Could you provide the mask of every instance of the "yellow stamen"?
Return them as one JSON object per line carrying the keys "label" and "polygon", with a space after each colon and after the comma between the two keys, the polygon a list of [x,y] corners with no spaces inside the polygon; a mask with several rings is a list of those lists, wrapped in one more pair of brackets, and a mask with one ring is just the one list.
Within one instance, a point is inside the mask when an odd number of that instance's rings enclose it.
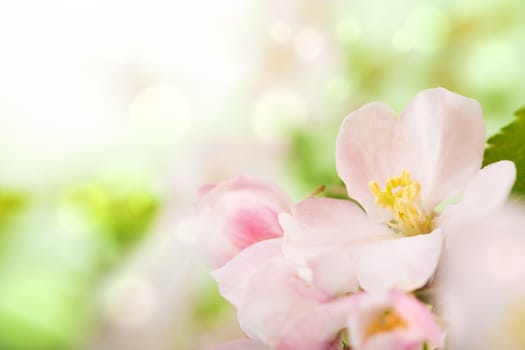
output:
{"label": "yellow stamen", "polygon": [[406,328],[407,325],[405,321],[396,313],[393,310],[387,309],[372,320],[368,326],[365,334],[365,338],[368,338],[379,333],[389,332],[393,330],[402,328]]}
{"label": "yellow stamen", "polygon": [[432,216],[425,213],[422,208],[419,197],[421,190],[421,185],[416,181],[412,180],[409,172],[404,170],[400,176],[389,178],[386,182],[384,191],[376,181],[369,181],[369,187],[375,198],[375,204],[390,211],[392,215],[392,219],[388,224],[397,232],[403,233],[408,236],[431,232],[432,228]]}
{"label": "yellow stamen", "polygon": [[381,189],[378,183],[374,181],[371,181],[369,184],[370,189],[374,195],[375,196],[377,196],[381,190]]}

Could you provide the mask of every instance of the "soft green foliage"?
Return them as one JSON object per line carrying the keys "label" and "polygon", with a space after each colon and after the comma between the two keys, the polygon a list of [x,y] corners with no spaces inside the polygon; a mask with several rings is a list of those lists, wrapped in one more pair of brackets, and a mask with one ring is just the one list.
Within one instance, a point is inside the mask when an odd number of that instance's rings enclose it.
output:
{"label": "soft green foliage", "polygon": [[[335,162],[334,151],[336,130],[327,125],[324,129],[321,125],[303,130],[298,130],[291,138],[291,152],[288,163],[289,168],[301,192],[305,194],[318,191],[320,185],[332,185],[337,186],[341,183],[335,170]],[[337,196],[334,192],[332,196]],[[321,191],[327,190],[323,188]]]}
{"label": "soft green foliage", "polygon": [[27,203],[27,199],[24,194],[15,191],[7,190],[0,190],[0,229],[3,229],[5,225],[9,223],[11,219],[23,209]]}
{"label": "soft green foliage", "polygon": [[501,160],[510,160],[514,162],[517,168],[517,178],[513,190],[514,193],[521,196],[525,195],[525,106],[515,112],[516,119],[510,124],[505,127],[497,134],[488,139],[488,147],[485,151],[484,158],[484,165],[486,165]]}
{"label": "soft green foliage", "polygon": [[228,305],[224,299],[219,293],[217,284],[213,282],[209,285],[206,285],[199,294],[194,302],[194,317],[196,321],[205,324],[209,324],[215,322],[220,319],[221,314],[225,309]]}
{"label": "soft green foliage", "polygon": [[0,254],[3,247],[9,239],[9,235],[11,232],[10,228],[14,218],[18,216],[27,205],[27,199],[26,195],[15,191],[9,190],[0,190]]}
{"label": "soft green foliage", "polygon": [[101,183],[78,187],[70,190],[67,196],[67,201],[75,207],[93,224],[95,231],[100,234],[107,252],[106,259],[118,261],[120,257],[134,247],[144,237],[157,215],[160,205],[160,199],[151,189],[138,185],[123,185],[119,186]]}
{"label": "soft green foliage", "polygon": [[68,276],[61,276],[59,272],[36,271],[32,274],[26,272],[15,281],[1,290],[0,313],[0,349],[23,349],[60,350],[76,348],[75,343],[82,341],[83,335],[88,326],[89,318],[89,305],[86,301],[90,291],[82,279],[75,279]]}

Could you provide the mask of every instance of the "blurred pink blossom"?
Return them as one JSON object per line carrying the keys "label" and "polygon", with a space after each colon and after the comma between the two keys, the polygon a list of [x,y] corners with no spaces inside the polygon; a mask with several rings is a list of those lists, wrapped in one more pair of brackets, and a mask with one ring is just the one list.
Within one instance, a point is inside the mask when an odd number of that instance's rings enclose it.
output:
{"label": "blurred pink blossom", "polygon": [[[448,242],[448,249],[444,257],[438,274],[439,280],[436,301],[436,305],[447,328],[447,349],[455,350],[470,349],[488,350],[495,349],[516,350],[525,348],[525,339],[523,331],[525,316],[525,256],[523,252],[525,248],[525,207],[517,202],[511,202],[499,210],[472,221],[468,226],[456,227],[461,234]],[[481,207],[492,205],[489,198],[476,202]],[[476,193],[479,197],[493,190],[488,186],[484,192]]]}
{"label": "blurred pink blossom", "polygon": [[421,350],[426,343],[430,350],[443,347],[443,336],[429,309],[415,298],[398,291],[393,290],[383,294],[368,294],[362,293],[354,295],[353,298],[356,302],[355,309],[349,315],[349,336],[352,348],[358,350],[382,350],[386,349],[397,350]]}
{"label": "blurred pink blossom", "polygon": [[282,230],[278,222],[277,213],[288,211],[291,203],[287,195],[274,185],[263,181],[245,177],[238,177],[215,185],[204,185],[199,192],[199,197],[194,206],[194,213],[192,221],[197,238],[199,247],[208,263],[213,268],[220,267],[239,252],[249,246],[259,241],[282,236]]}

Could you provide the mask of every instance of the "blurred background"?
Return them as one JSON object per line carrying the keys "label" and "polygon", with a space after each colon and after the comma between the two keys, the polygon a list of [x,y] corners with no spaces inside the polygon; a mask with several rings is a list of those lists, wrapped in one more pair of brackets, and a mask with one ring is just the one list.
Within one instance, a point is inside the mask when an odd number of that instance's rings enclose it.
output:
{"label": "blurred background", "polygon": [[150,0],[30,1],[0,1],[0,350],[47,350],[88,349],[135,350],[194,349],[241,336],[232,308],[221,300],[204,264],[191,250],[192,236],[183,224],[200,185],[241,174],[267,178],[286,188],[298,200],[322,184],[338,184],[334,162],[334,144],[339,124],[347,113],[367,102],[378,99],[391,105],[398,113],[420,89],[441,86],[481,101],[490,134],[512,119],[512,113],[525,102],[525,21],[525,2],[520,0],[402,1],[356,0],[223,0],[166,1]]}

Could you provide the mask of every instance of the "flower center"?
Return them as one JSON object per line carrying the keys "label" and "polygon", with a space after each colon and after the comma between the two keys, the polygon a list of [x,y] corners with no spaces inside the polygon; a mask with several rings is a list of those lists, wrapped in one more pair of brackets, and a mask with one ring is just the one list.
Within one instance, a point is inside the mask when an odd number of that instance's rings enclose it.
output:
{"label": "flower center", "polygon": [[419,182],[412,180],[408,171],[403,171],[401,175],[387,179],[384,191],[376,181],[370,181],[369,186],[376,199],[375,202],[378,206],[387,209],[391,214],[393,218],[386,223],[396,232],[409,236],[431,232],[432,230],[432,216],[425,213],[420,202],[420,198],[421,186]]}
{"label": "flower center", "polygon": [[407,324],[397,313],[390,309],[386,309],[383,313],[381,313],[371,321],[366,330],[365,339],[369,338],[374,335],[381,333],[388,332],[397,329],[406,328]]}

